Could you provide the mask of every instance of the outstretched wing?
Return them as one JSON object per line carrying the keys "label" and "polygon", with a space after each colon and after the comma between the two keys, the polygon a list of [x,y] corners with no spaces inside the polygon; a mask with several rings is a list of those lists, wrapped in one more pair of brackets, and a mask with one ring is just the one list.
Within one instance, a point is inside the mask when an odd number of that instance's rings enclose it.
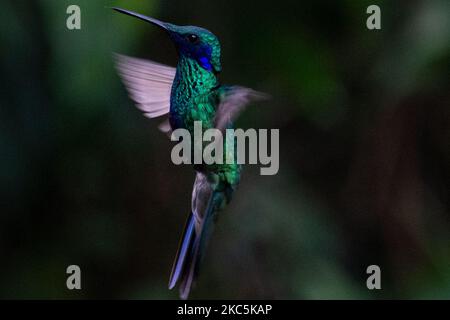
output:
{"label": "outstretched wing", "polygon": [[152,61],[125,56],[126,55],[114,54],[116,67],[121,78],[128,91],[130,98],[135,102],[137,107],[144,112],[145,117],[154,118],[168,113],[170,109],[170,99],[171,89],[176,72],[175,68],[163,65]]}
{"label": "outstretched wing", "polygon": [[259,92],[249,88],[238,86],[233,86],[226,88],[220,98],[220,102],[216,110],[215,121],[215,128],[216,128],[222,131],[232,122],[235,120],[240,113],[247,105],[253,101],[264,100],[270,98],[267,94]]}

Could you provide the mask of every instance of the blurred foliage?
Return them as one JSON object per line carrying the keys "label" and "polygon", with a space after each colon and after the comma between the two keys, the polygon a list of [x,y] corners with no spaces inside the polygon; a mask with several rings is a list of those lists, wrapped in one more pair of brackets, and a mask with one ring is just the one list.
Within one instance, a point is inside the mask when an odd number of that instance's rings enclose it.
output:
{"label": "blurred foliage", "polygon": [[[177,58],[170,40],[159,30],[140,21],[112,12],[108,7],[119,6],[174,23],[201,25],[217,34],[223,45],[223,83],[246,85],[271,94],[274,98],[263,106],[249,108],[237,123],[243,127],[281,129],[280,170],[277,176],[260,176],[256,167],[247,165],[239,191],[218,222],[193,298],[362,299],[395,298],[450,298],[450,85],[450,4],[448,0],[412,1],[237,1],[114,1],[60,0],[22,1],[5,0],[0,21],[0,151],[0,198],[0,298],[177,298],[177,292],[167,290],[168,275],[189,206],[193,172],[191,168],[175,166],[170,162],[170,142],[157,131],[157,121],[149,121],[134,108],[115,73],[111,57],[112,51],[147,58],[174,66]],[[74,292],[65,289],[66,267],[71,264],[81,265],[83,290]],[[382,31],[369,31],[366,27],[366,7],[372,3],[382,6]],[[373,263],[382,267],[382,291],[366,290],[366,267]],[[66,28],[66,9],[71,3],[81,6],[82,30],[71,31]]]}

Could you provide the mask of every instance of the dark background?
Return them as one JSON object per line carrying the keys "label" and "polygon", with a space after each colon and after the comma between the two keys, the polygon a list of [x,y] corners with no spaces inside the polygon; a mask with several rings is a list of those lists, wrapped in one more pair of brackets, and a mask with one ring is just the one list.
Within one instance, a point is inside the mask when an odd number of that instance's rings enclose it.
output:
{"label": "dark background", "polygon": [[[307,299],[450,298],[450,2],[446,0],[422,1],[327,1],[243,0],[139,1],[22,1],[2,0],[0,26],[0,198],[0,298],[177,298],[177,292],[167,290],[168,276],[188,209],[194,173],[190,167],[173,165],[170,159],[171,142],[157,130],[158,121],[147,120],[133,105],[113,68],[112,51],[176,65],[176,52],[166,35],[155,27],[106,8],[115,5],[177,24],[195,24],[213,31],[222,42],[222,83],[246,85],[271,94],[273,100],[247,110],[237,123],[242,128],[280,128],[280,170],[276,176],[259,176],[259,167],[247,165],[235,199],[221,216],[207,254],[193,298],[268,298]],[[82,291],[70,291],[65,287],[67,265],[78,264],[82,271]],[[382,290],[369,291],[366,287],[366,268],[373,263],[382,267]],[[372,4],[381,6],[382,30],[371,31],[366,28],[366,7]],[[72,3],[81,6],[81,30],[66,29],[66,7]]]}

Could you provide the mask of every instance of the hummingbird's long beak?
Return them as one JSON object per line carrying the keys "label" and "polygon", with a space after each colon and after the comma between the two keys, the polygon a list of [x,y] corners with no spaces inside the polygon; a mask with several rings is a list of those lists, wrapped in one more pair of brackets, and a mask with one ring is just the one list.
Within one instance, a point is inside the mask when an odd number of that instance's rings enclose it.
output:
{"label": "hummingbird's long beak", "polygon": [[165,30],[169,31],[169,24],[150,17],[145,16],[134,12],[119,8],[115,7],[112,8],[112,9],[121,13],[132,16],[151,23]]}

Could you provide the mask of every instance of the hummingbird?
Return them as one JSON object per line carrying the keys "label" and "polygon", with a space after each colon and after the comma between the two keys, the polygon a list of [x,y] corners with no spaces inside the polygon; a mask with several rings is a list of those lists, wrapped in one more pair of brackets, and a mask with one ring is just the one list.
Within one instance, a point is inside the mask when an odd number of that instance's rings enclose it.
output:
{"label": "hummingbird", "polygon": [[[201,121],[203,130],[215,128],[223,132],[229,128],[233,128],[233,122],[241,112],[250,102],[265,99],[267,95],[242,86],[228,86],[220,84],[218,76],[221,71],[221,48],[219,40],[212,32],[197,26],[179,26],[123,9],[115,7],[111,9],[147,22],[163,30],[169,37],[175,46],[178,56],[176,68],[147,60],[115,54],[117,70],[131,98],[147,118],[165,116],[166,120],[159,126],[160,130],[169,134],[179,128],[187,129],[193,137],[194,121]],[[241,165],[235,163],[211,164],[194,165],[195,177],[192,194],[191,207],[174,261],[169,280],[169,289],[173,289],[179,282],[180,299],[187,299],[198,275],[200,264],[218,214],[229,202],[240,181]],[[224,142],[225,153],[236,151],[234,147]]]}

